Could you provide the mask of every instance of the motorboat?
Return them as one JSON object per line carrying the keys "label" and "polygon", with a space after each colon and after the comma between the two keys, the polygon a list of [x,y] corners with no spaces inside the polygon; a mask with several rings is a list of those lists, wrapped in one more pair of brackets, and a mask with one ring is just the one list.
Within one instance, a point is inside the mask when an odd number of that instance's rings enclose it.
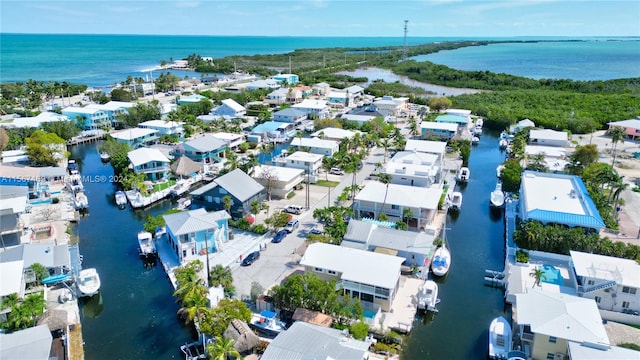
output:
{"label": "motorboat", "polygon": [[428,311],[436,312],[438,311],[435,306],[441,301],[437,298],[438,294],[438,287],[437,283],[431,280],[427,280],[420,288],[418,295],[418,309]]}
{"label": "motorboat", "polygon": [[491,192],[490,199],[490,203],[492,207],[500,208],[504,205],[505,199],[504,193],[502,190],[502,183],[498,180],[495,190]]}
{"label": "motorboat", "polygon": [[69,159],[68,162],[67,169],[70,175],[73,175],[78,174],[78,166],[75,160],[73,159]]}
{"label": "motorboat", "polygon": [[476,145],[479,144],[480,140],[481,139],[477,136],[473,136],[471,140],[472,145]]}
{"label": "motorboat", "polygon": [[460,192],[452,192],[448,202],[448,209],[454,211],[459,211],[461,207],[462,203],[462,193]]}
{"label": "motorboat", "polygon": [[477,125],[476,123],[476,127],[475,125],[473,132],[476,136],[478,136],[482,135],[482,125]]}
{"label": "motorboat", "polygon": [[115,194],[115,201],[117,206],[123,207],[126,205],[128,200],[124,191],[117,191]]}
{"label": "motorboat", "polygon": [[506,130],[505,132],[504,129],[501,133],[499,138],[502,139],[507,140],[509,137],[509,135]]}
{"label": "motorboat", "polygon": [[176,208],[179,210],[187,210],[191,205],[191,199],[187,197],[188,198],[181,198],[176,202],[178,203]]}
{"label": "motorboat", "polygon": [[79,210],[88,208],[88,199],[84,192],[77,192],[74,199],[75,207],[75,208]]}
{"label": "motorboat", "polygon": [[507,139],[500,139],[499,142],[499,148],[502,149],[506,149],[508,147],[509,143]]}
{"label": "motorboat", "polygon": [[100,289],[101,283],[99,275],[95,268],[88,268],[80,271],[77,278],[76,283],[78,291],[78,297],[90,297],[98,293]]}
{"label": "motorboat", "polygon": [[83,191],[84,187],[81,180],[81,176],[78,173],[70,175],[67,179],[67,186],[71,192],[75,194],[76,193],[82,191]]}
{"label": "motorboat", "polygon": [[110,155],[108,153],[104,152],[100,152],[100,157],[101,161],[105,162],[109,162],[110,158]]}
{"label": "motorboat", "polygon": [[277,336],[281,332],[286,330],[286,325],[281,321],[277,318],[277,314],[274,312],[265,310],[258,314],[253,313],[249,326],[253,329],[266,335],[271,336]]}
{"label": "motorboat", "polygon": [[510,324],[504,317],[501,316],[494,319],[491,323],[489,329],[489,359],[508,359],[509,353],[511,351],[512,335],[512,330]]}
{"label": "motorboat", "polygon": [[190,184],[186,182],[179,182],[170,190],[170,194],[173,196],[179,196],[183,194],[189,190],[190,188]]}
{"label": "motorboat", "polygon": [[502,172],[505,167],[505,166],[501,164],[502,165],[499,165],[496,169],[496,173],[498,178],[500,178]]}
{"label": "motorboat", "polygon": [[139,252],[140,256],[146,257],[153,256],[157,255],[157,250],[155,244],[153,240],[153,235],[149,232],[144,231],[140,231],[137,236],[139,245]]}
{"label": "motorboat", "polygon": [[451,262],[451,256],[449,250],[444,243],[441,247],[437,248],[434,254],[434,257],[431,264],[431,268],[434,275],[439,276],[445,276],[449,270]]}
{"label": "motorboat", "polygon": [[205,351],[205,348],[200,340],[195,342],[187,343],[180,346],[180,350],[185,356],[185,360],[194,360],[207,359],[208,357]]}
{"label": "motorboat", "polygon": [[458,177],[457,175],[458,180],[462,182],[466,182],[468,181],[470,176],[470,172],[469,168],[465,167],[461,167],[459,171],[458,172]]}
{"label": "motorboat", "polygon": [[156,238],[160,238],[167,233],[165,227],[157,227],[155,232],[155,236]]}

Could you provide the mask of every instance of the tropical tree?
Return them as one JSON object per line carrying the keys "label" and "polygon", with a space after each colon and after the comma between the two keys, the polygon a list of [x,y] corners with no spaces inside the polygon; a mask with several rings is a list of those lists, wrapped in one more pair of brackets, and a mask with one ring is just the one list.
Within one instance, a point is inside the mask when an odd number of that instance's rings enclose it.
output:
{"label": "tropical tree", "polygon": [[199,273],[204,267],[203,263],[199,260],[195,260],[175,270],[174,273],[176,277],[177,287],[173,294],[180,303],[184,303],[186,299],[196,299],[197,294],[206,294],[207,290],[206,286],[204,286],[203,281],[199,276]]}
{"label": "tropical tree", "polygon": [[389,184],[390,184],[392,179],[391,175],[384,173],[380,173],[377,180],[386,185],[384,198],[383,202],[381,206],[380,212],[378,215],[378,219],[380,217],[380,213],[383,211],[385,206],[388,193]]}
{"label": "tropical tree", "polygon": [[613,153],[612,168],[615,164],[615,162],[617,154],[617,143],[620,142],[624,142],[625,136],[626,138],[626,133],[622,127],[615,126],[607,131],[607,136],[608,134],[611,138],[612,144],[613,145],[612,150]]}
{"label": "tropical tree", "polygon": [[403,208],[403,218],[405,221],[408,229],[409,225],[409,221],[413,218],[414,215],[411,209],[412,208],[405,207],[407,208]]}
{"label": "tropical tree", "polygon": [[521,180],[522,169],[518,160],[513,159],[505,162],[504,167],[501,172],[500,177],[504,191],[514,193],[519,191]]}
{"label": "tropical tree", "polygon": [[233,200],[231,196],[229,195],[225,195],[222,199],[223,205],[227,212],[230,213],[233,202]]}
{"label": "tropical tree", "polygon": [[532,288],[536,286],[540,286],[540,283],[542,279],[546,280],[546,275],[545,275],[543,270],[538,267],[537,267],[531,271],[529,275],[536,280],[534,282]]}
{"label": "tropical tree", "polygon": [[409,120],[409,130],[411,135],[418,135],[420,134],[419,130],[420,130],[417,120],[413,117],[412,116]]}
{"label": "tropical tree", "polygon": [[42,130],[36,130],[30,137],[25,140],[27,148],[26,152],[31,162],[36,166],[54,166],[65,157],[66,145],[66,141],[53,133],[48,133]]}
{"label": "tropical tree", "polygon": [[544,154],[536,154],[528,161],[526,169],[529,170],[541,172],[547,172],[548,170],[546,166]]}
{"label": "tropical tree", "polygon": [[570,174],[581,176],[584,169],[591,164],[596,162],[598,160],[599,154],[597,146],[594,144],[589,144],[582,146],[577,146],[574,152],[570,155],[569,160],[569,164],[567,164],[566,169]]}
{"label": "tropical tree", "polygon": [[214,341],[206,346],[206,351],[210,360],[227,360],[231,357],[241,359],[241,355],[234,347],[234,339],[229,339],[223,336],[216,336]]}
{"label": "tropical tree", "polygon": [[381,146],[384,148],[384,152],[383,163],[386,163],[386,161],[388,153],[388,148],[392,145],[390,141],[387,137],[383,137],[385,138],[380,139],[379,144]]}
{"label": "tropical tree", "polygon": [[221,336],[230,324],[232,320],[237,319],[248,323],[251,319],[251,311],[243,301],[235,299],[222,299],[215,308],[205,314],[204,314],[200,329],[205,334],[212,336]]}
{"label": "tropical tree", "polygon": [[192,293],[183,303],[183,306],[177,311],[178,315],[184,318],[185,324],[187,324],[190,322],[194,322],[194,319],[200,323],[207,312],[211,310],[209,306],[209,301],[205,293]]}
{"label": "tropical tree", "polygon": [[226,293],[229,289],[230,291],[233,286],[233,278],[231,270],[229,266],[225,267],[219,264],[218,264],[210,270],[210,279],[209,281],[211,286],[222,286],[225,290]]}
{"label": "tropical tree", "polygon": [[260,212],[262,207],[261,206],[260,202],[257,200],[253,200],[250,204],[250,208],[252,213],[256,215]]}
{"label": "tropical tree", "polygon": [[46,267],[39,263],[35,263],[30,266],[30,267],[33,272],[34,272],[36,279],[38,283],[49,276],[49,273]]}

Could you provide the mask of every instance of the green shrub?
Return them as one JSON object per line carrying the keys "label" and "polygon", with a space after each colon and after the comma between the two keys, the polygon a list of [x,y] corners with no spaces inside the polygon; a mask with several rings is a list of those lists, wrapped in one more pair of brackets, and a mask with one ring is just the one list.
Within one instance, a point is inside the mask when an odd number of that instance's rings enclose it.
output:
{"label": "green shrub", "polygon": [[58,204],[60,201],[60,199],[56,197],[54,198],[52,198],[52,204]]}
{"label": "green shrub", "polygon": [[516,261],[522,263],[527,263],[529,260],[529,255],[527,251],[520,249],[519,248],[516,252]]}
{"label": "green shrub", "polygon": [[350,327],[350,332],[353,336],[356,339],[361,340],[365,339],[368,334],[369,326],[369,325],[363,322],[358,322],[356,323]]}
{"label": "green shrub", "polygon": [[373,347],[373,351],[376,353],[385,353],[389,352],[389,346],[381,342],[377,342]]}
{"label": "green shrub", "polygon": [[267,227],[261,224],[259,224],[252,227],[251,231],[257,234],[261,235],[265,234],[269,231]]}

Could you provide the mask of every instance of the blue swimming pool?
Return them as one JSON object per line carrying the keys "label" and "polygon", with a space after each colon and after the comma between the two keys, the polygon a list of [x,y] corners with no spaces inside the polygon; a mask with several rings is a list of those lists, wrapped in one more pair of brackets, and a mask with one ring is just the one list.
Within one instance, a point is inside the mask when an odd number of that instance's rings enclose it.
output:
{"label": "blue swimming pool", "polygon": [[363,312],[363,316],[366,318],[370,319],[374,319],[375,315],[376,317],[376,312],[368,310],[364,310]]}
{"label": "blue swimming pool", "polygon": [[541,267],[543,271],[544,275],[541,280],[541,282],[558,285],[563,285],[563,280],[561,275],[560,270],[551,265],[546,265],[546,264]]}

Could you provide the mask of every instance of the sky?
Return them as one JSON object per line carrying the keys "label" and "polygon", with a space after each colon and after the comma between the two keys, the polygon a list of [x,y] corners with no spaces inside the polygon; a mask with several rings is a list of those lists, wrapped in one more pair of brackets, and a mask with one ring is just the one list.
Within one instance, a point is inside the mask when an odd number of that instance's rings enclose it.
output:
{"label": "sky", "polygon": [[236,36],[385,36],[402,37],[404,33],[404,21],[408,20],[408,37],[483,37],[548,36],[584,37],[593,36],[640,36],[640,1],[632,0],[497,0],[399,0],[199,0],[74,0],[68,1],[0,0],[0,33],[11,33],[133,34]]}

